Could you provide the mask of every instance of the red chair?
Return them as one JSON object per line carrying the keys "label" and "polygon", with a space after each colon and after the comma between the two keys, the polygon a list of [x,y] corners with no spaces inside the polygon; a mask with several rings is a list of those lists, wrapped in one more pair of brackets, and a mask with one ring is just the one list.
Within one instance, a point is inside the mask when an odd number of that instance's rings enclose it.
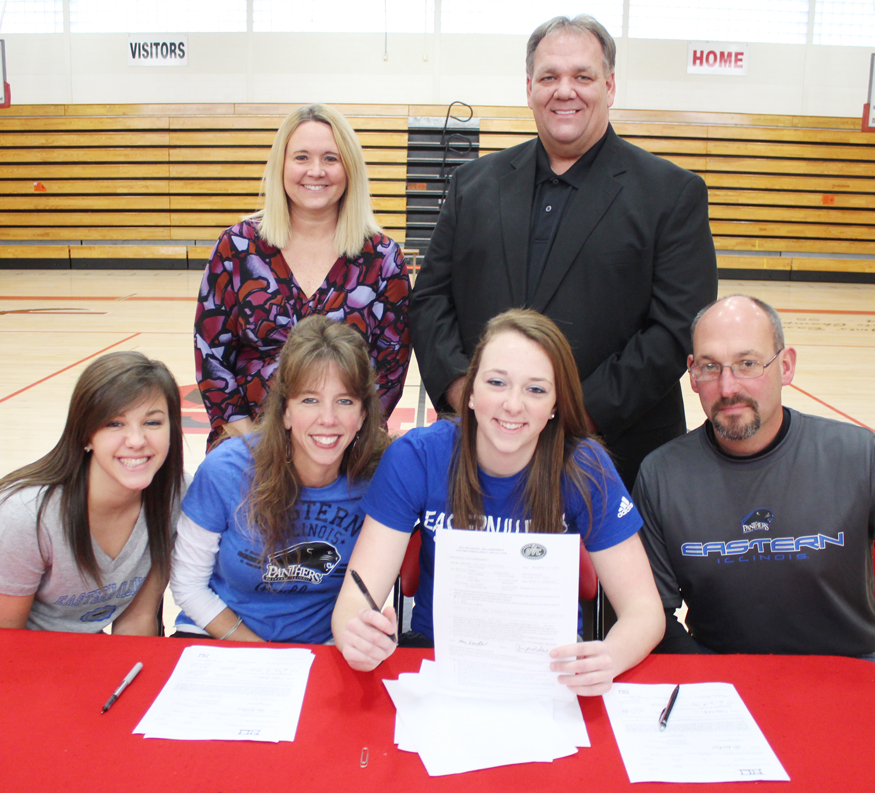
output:
{"label": "red chair", "polygon": [[421,547],[421,528],[418,523],[414,528],[409,541],[394,590],[394,605],[396,612],[398,628],[398,636],[400,637],[403,631],[404,617],[404,599],[413,597],[418,589],[419,577],[419,555]]}
{"label": "red chair", "polygon": [[[421,546],[421,529],[418,524],[414,529],[409,542],[394,591],[394,606],[397,613],[399,637],[403,628],[404,598],[413,597],[418,589],[419,579],[419,557]],[[579,601],[592,603],[592,638],[600,640],[604,638],[604,596],[589,554],[581,541],[580,552]]]}

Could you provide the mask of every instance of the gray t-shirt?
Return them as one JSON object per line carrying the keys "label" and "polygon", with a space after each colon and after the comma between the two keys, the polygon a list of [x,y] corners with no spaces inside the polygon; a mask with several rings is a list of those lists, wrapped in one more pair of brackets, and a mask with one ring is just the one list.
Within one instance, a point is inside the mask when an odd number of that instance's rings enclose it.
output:
{"label": "gray t-shirt", "polygon": [[718,452],[702,427],[665,445],[646,457],[632,495],[645,523],[641,534],[665,608],[674,608],[684,600],[688,607],[686,622],[696,640],[716,653],[828,654],[858,656],[875,652],[875,588],[872,549],[875,532],[875,435],[867,429],[792,411],[788,433],[772,450],[753,458],[728,458]]}
{"label": "gray t-shirt", "polygon": [[[117,558],[112,559],[93,541],[93,548],[103,583],[100,587],[93,578],[80,573],[65,537],[59,515],[60,492],[56,491],[43,513],[38,537],[35,524],[42,488],[33,487],[20,490],[0,501],[0,594],[19,596],[35,595],[27,624],[27,629],[96,633],[115,620],[133,600],[151,567],[145,512],[142,508],[130,537]],[[179,512],[174,508],[172,524],[174,534]]]}

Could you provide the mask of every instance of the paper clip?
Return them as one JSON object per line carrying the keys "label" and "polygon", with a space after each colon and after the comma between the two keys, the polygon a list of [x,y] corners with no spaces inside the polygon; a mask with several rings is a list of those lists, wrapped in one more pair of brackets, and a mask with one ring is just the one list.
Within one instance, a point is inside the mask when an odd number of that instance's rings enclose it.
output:
{"label": "paper clip", "polygon": [[360,767],[364,768],[368,766],[369,752],[367,747],[363,747],[361,754],[360,761]]}

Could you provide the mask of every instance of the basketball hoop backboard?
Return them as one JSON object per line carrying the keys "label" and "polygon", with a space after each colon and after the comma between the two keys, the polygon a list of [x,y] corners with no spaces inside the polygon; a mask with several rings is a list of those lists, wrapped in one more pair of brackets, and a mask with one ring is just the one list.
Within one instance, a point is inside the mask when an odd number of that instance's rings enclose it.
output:
{"label": "basketball hoop backboard", "polygon": [[875,132],[875,52],[870,57],[870,75],[869,82],[868,101],[864,106],[864,110],[862,124],[862,131],[866,131]]}
{"label": "basketball hoop backboard", "polygon": [[5,49],[5,41],[0,38],[0,66],[2,81],[0,85],[0,108],[5,108],[10,106],[11,102],[11,91],[7,79]]}

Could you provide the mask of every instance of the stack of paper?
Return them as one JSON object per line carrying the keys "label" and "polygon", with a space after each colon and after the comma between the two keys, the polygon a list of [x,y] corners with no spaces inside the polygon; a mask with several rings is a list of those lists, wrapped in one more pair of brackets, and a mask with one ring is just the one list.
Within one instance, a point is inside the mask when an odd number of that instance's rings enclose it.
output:
{"label": "stack of paper", "polygon": [[630,782],[652,781],[656,782],[695,783],[739,781],[789,781],[789,777],[733,685],[726,683],[685,684],[680,686],[678,695],[664,731],[659,729],[659,719],[674,686],[670,684],[654,685],[616,683],[603,698]]}
{"label": "stack of paper", "polygon": [[546,762],[576,753],[577,748],[591,745],[576,697],[570,701],[527,699],[504,700],[478,699],[470,696],[449,694],[440,689],[434,662],[424,660],[419,674],[402,674],[397,681],[383,681],[396,707],[395,741],[401,750],[418,752],[429,774],[437,776],[524,762]]}
{"label": "stack of paper", "polygon": [[435,776],[517,763],[546,762],[575,753],[578,746],[590,746],[577,698],[557,681],[558,674],[550,671],[550,649],[576,642],[579,536],[441,530],[437,532],[434,593],[435,662],[424,662],[419,674],[404,674],[396,681],[384,681],[397,710],[395,740],[401,749],[418,752],[429,774]]}
{"label": "stack of paper", "polygon": [[315,655],[307,649],[251,648],[208,646],[185,647],[174,671],[157,698],[133,732],[146,737],[185,740],[244,740],[274,742],[294,740],[310,669]]}

